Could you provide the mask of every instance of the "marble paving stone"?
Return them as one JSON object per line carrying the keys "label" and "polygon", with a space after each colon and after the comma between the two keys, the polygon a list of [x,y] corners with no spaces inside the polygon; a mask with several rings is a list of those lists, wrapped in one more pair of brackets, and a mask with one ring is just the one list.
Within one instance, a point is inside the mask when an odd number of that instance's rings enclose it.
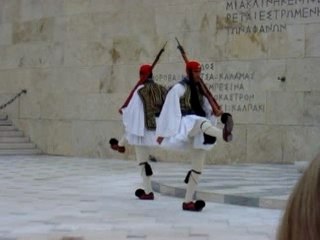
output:
{"label": "marble paving stone", "polygon": [[[222,239],[237,235],[253,239],[265,239],[266,234],[272,235],[275,230],[281,211],[268,209],[243,207],[227,204],[218,204],[210,201],[221,201],[223,196],[214,194],[200,187],[196,197],[204,197],[208,203],[202,213],[185,212],[181,210],[182,199],[169,197],[156,193],[154,201],[139,201],[134,195],[134,190],[140,186],[139,170],[135,161],[108,159],[74,158],[47,156],[42,156],[0,157],[0,171],[6,173],[0,176],[0,187],[2,191],[0,198],[0,238],[14,240],[60,240],[64,237],[78,237],[99,240],[107,236],[116,239],[217,239],[217,235]],[[157,170],[158,178],[152,185],[158,186],[158,190],[162,189],[162,182],[158,181],[163,169],[170,169],[170,173],[179,172],[188,169],[187,165],[157,162],[152,165]],[[175,188],[168,184],[168,188],[174,189],[174,196],[184,198],[185,188]],[[270,226],[264,231],[247,231],[251,227],[259,225],[266,224]],[[239,216],[247,215],[246,222],[242,221]],[[235,172],[236,166],[232,166],[232,171]],[[239,166],[241,170],[247,169],[243,166]],[[228,167],[219,166],[220,170]]]}
{"label": "marble paving stone", "polygon": [[[225,166],[217,165],[213,165],[206,166],[201,177],[196,195],[197,198],[202,198],[207,201],[218,202],[222,202],[231,204],[270,208],[283,208],[290,193],[293,187],[300,176],[294,166],[290,164],[285,165],[279,164],[241,164],[239,165],[231,165]],[[170,186],[179,191],[187,186],[182,181],[183,177],[179,172],[184,168],[186,173],[189,169],[180,163],[172,164],[166,163],[168,166],[155,164],[154,168],[157,172],[154,177],[153,184],[161,187],[155,190],[165,194],[161,189],[162,185]],[[175,181],[173,170],[178,168]],[[184,198],[184,195],[176,193],[176,197]]]}

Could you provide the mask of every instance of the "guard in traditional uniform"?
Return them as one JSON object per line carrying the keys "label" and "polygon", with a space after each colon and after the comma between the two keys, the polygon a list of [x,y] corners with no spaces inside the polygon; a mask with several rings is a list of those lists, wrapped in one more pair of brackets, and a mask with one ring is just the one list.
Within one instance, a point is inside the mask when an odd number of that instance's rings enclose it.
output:
{"label": "guard in traditional uniform", "polygon": [[[187,76],[169,90],[167,94],[166,99],[159,117],[156,132],[158,143],[163,147],[171,146],[180,149],[189,149],[191,152],[192,164],[192,168],[187,174],[185,181],[187,184],[185,199],[182,205],[183,210],[194,211],[201,211],[204,207],[206,203],[202,200],[193,200],[194,194],[199,181],[200,176],[202,172],[206,154],[206,150],[210,150],[219,140],[229,142],[232,140],[233,121],[231,115],[222,111],[220,107],[215,101],[213,97],[204,84],[200,76],[201,72],[201,64],[196,61],[188,61],[186,64],[186,70]],[[223,130],[216,127],[218,116],[224,124]]]}
{"label": "guard in traditional uniform", "polygon": [[136,157],[141,170],[141,174],[143,182],[143,188],[137,189],[135,195],[142,200],[153,200],[154,196],[151,185],[151,177],[153,173],[150,163],[148,162],[150,154],[151,147],[157,146],[155,134],[156,126],[156,119],[159,115],[166,96],[167,91],[165,87],[153,81],[152,66],[147,64],[140,67],[140,79],[145,79],[145,81],[139,85],[133,93],[128,105],[124,108],[122,110],[123,123],[125,128],[125,138],[127,142],[135,147]]}

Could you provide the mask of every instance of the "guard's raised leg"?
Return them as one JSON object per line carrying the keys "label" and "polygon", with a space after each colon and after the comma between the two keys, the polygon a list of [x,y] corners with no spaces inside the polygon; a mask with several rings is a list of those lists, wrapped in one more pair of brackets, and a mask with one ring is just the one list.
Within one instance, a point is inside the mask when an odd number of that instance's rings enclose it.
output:
{"label": "guard's raised leg", "polygon": [[233,124],[232,117],[226,117],[226,122],[225,122],[223,130],[220,129],[214,126],[208,121],[202,121],[200,124],[200,130],[205,134],[210,136],[215,137],[219,140],[223,140],[222,139],[226,142],[228,142],[232,141],[232,136]]}

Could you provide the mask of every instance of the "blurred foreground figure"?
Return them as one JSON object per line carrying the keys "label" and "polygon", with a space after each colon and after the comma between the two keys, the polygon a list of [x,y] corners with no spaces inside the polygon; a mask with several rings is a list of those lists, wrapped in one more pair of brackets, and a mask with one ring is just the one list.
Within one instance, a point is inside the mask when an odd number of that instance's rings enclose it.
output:
{"label": "blurred foreground figure", "polygon": [[315,159],[311,162],[295,186],[290,196],[281,222],[278,229],[277,240],[320,240],[320,152]]}

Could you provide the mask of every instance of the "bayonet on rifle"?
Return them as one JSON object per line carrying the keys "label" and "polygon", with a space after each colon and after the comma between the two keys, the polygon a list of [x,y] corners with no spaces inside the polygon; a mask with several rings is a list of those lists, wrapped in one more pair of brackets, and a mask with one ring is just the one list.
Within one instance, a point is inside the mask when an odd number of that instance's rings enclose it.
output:
{"label": "bayonet on rifle", "polygon": [[184,49],[177,38],[177,37],[174,38],[176,39],[178,46],[177,47],[180,51],[183,58],[186,64],[187,62],[188,64],[188,58],[187,57]]}
{"label": "bayonet on rifle", "polygon": [[167,40],[157,55],[155,59],[152,64],[152,69],[153,69],[155,65],[156,65],[159,60],[160,57],[165,50],[165,47],[167,43]]}

